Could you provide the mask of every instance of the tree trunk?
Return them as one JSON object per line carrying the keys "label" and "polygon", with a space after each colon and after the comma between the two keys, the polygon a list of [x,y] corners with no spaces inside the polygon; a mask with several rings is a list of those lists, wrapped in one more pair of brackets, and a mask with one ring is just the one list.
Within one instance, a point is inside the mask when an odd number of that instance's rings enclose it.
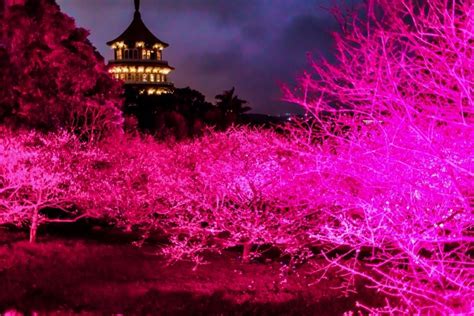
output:
{"label": "tree trunk", "polygon": [[39,216],[38,212],[39,212],[38,210],[34,210],[33,216],[31,222],[29,238],[29,242],[31,243],[35,243],[36,239],[37,231],[39,224],[39,220],[38,216]]}
{"label": "tree trunk", "polygon": [[250,260],[251,247],[251,243],[250,242],[246,242],[241,245],[243,245],[243,249],[242,258],[243,263],[248,263]]}

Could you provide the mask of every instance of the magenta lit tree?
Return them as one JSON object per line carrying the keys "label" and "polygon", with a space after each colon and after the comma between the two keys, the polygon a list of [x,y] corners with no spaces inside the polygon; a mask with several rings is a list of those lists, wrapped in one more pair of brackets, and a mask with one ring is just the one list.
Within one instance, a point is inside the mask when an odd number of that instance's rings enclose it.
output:
{"label": "magenta lit tree", "polygon": [[317,162],[307,159],[312,151],[301,155],[302,148],[272,131],[255,130],[248,128],[233,128],[225,132],[214,132],[192,141],[178,144],[172,150],[173,157],[167,163],[168,170],[162,174],[169,174],[161,196],[170,207],[160,213],[161,223],[166,223],[164,228],[170,237],[171,243],[162,250],[172,261],[184,259],[200,262],[206,252],[220,252],[224,249],[239,246],[242,250],[242,261],[247,262],[261,254],[260,246],[272,246],[293,257],[307,257],[309,238],[306,229],[311,221],[320,219],[311,217],[313,211],[307,197],[315,178],[307,176],[306,169],[316,168]]}
{"label": "magenta lit tree", "polygon": [[[93,162],[97,160],[102,156],[101,152],[93,148],[88,144],[81,143],[76,136],[66,132],[45,134],[38,133],[34,131],[13,131],[0,127],[0,224],[11,224],[28,228],[30,242],[36,242],[38,228],[45,224],[56,222],[62,223],[73,222],[84,217],[101,217],[105,216],[106,209],[95,207],[88,202],[96,195],[91,194],[92,190],[89,175],[93,174]],[[61,217],[51,218],[45,211],[52,208],[61,212]]]}
{"label": "magenta lit tree", "polygon": [[120,97],[121,91],[120,85],[109,76],[103,59],[87,39],[88,32],[75,26],[74,20],[60,12],[59,7],[54,1],[46,0],[25,1],[25,5],[8,6],[0,22],[0,40],[4,46],[1,50],[3,66],[0,71],[0,76],[7,85],[7,92],[0,94],[2,106],[10,110],[0,114],[2,121],[13,124],[53,131],[58,128],[66,128],[89,137],[98,137],[104,131],[120,128],[122,123],[121,113],[119,108],[121,103]]}
{"label": "magenta lit tree", "polygon": [[[385,311],[395,313],[473,313],[474,269],[472,254],[473,239],[474,169],[474,8],[471,1],[408,1],[375,0],[366,2],[361,11],[344,13],[337,12],[343,31],[336,35],[336,64],[322,59],[312,63],[314,73],[305,75],[301,81],[301,91],[286,90],[288,99],[303,106],[311,118],[306,138],[298,137],[298,141],[311,145],[320,143],[320,151],[329,158],[318,172],[322,185],[315,197],[328,220],[313,227],[310,233],[315,241],[326,245],[325,255],[330,267],[337,267],[346,274],[348,282],[360,277],[370,281],[371,285],[388,297]],[[327,256],[331,248],[349,245],[348,253],[363,254],[365,262]]]}

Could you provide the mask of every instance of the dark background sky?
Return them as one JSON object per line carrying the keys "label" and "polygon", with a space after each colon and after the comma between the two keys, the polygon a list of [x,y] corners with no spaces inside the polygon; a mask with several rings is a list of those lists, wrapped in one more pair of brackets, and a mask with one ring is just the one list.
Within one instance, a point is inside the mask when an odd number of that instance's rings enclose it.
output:
{"label": "dark background sky", "polygon": [[[237,95],[248,101],[254,112],[274,114],[298,111],[298,106],[280,102],[281,96],[279,82],[293,84],[296,77],[308,68],[307,52],[328,54],[332,44],[330,33],[337,28],[335,21],[327,10],[335,1],[327,0],[141,0],[141,12],[145,23],[156,36],[171,45],[164,52],[164,58],[177,69],[169,76],[177,87],[189,86],[200,91],[206,95],[209,101],[213,102],[215,95],[235,85]],[[106,59],[110,59],[112,54],[105,42],[114,38],[123,32],[132,20],[134,9],[132,0],[57,0],[63,11],[76,19],[77,25],[90,30],[91,34],[90,39]]]}

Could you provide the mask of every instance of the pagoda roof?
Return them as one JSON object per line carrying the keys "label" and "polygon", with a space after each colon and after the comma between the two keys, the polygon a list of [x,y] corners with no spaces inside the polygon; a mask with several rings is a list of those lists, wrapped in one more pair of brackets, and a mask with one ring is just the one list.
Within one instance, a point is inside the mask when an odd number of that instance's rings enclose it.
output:
{"label": "pagoda roof", "polygon": [[133,20],[126,30],[119,36],[111,41],[107,42],[107,45],[111,46],[115,43],[120,42],[129,43],[144,42],[145,44],[152,45],[159,44],[165,47],[170,46],[156,37],[147,27],[142,20],[140,12],[136,9]]}

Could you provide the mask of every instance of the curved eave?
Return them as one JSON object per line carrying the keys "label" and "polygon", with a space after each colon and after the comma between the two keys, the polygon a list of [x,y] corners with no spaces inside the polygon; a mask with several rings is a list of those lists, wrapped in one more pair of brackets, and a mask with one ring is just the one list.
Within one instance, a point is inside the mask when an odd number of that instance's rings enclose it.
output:
{"label": "curved eave", "polygon": [[156,37],[146,26],[142,20],[139,12],[135,12],[134,19],[125,31],[120,35],[116,38],[106,43],[108,46],[112,46],[116,43],[122,42],[128,44],[128,45],[137,43],[138,42],[144,42],[146,46],[150,46],[151,47],[158,44],[164,48],[170,46]]}

